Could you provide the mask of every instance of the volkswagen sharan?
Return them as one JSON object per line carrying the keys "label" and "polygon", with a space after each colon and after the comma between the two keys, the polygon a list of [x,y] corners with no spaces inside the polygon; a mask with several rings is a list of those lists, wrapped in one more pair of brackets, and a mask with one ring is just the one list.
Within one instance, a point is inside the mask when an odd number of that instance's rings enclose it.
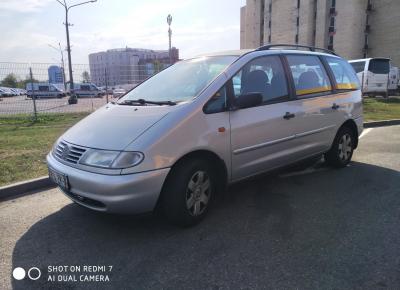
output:
{"label": "volkswagen sharan", "polygon": [[180,61],[143,82],[117,100],[107,104],[79,122],[60,137],[47,157],[50,178],[59,185],[64,194],[78,204],[93,210],[114,213],[136,214],[160,210],[173,223],[184,226],[194,225],[204,218],[217,194],[223,191],[227,185],[243,179],[313,157],[324,155],[327,163],[334,167],[344,167],[349,163],[363,128],[361,92],[357,75],[348,62],[330,51],[318,48],[294,45],[267,45],[254,50],[214,53]]}

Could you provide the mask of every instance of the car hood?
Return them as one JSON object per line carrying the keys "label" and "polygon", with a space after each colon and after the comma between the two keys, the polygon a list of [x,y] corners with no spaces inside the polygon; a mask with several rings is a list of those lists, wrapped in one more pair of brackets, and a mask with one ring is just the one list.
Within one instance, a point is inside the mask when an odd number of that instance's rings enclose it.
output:
{"label": "car hood", "polygon": [[174,108],[170,106],[130,106],[111,104],[106,105],[79,122],[65,133],[62,137],[63,140],[76,145],[93,148],[111,150],[122,150],[128,145],[136,139],[149,128],[169,113]]}

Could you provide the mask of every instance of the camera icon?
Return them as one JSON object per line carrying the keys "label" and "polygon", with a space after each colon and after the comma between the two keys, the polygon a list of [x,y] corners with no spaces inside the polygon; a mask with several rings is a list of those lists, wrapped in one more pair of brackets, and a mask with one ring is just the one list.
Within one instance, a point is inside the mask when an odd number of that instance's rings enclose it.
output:
{"label": "camera icon", "polygon": [[27,275],[29,279],[33,280],[37,280],[41,277],[41,273],[40,269],[36,267],[32,267],[26,272],[24,268],[20,267],[16,267],[13,271],[12,274],[14,279],[19,280],[23,280],[26,276]]}

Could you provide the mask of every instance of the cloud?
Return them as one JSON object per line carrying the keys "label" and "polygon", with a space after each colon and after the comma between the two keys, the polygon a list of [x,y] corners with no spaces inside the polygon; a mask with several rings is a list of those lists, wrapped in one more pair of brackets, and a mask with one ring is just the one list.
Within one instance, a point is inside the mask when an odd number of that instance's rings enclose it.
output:
{"label": "cloud", "polygon": [[55,2],[52,0],[1,0],[0,3],[0,11],[5,10],[19,12],[25,13],[30,12],[34,12],[39,10],[43,8],[49,4],[51,2]]}

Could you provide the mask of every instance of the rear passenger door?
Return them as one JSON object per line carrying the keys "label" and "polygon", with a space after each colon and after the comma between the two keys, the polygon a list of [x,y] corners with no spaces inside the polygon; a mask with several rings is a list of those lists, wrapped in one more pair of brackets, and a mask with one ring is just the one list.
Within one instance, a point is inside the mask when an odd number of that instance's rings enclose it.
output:
{"label": "rear passenger door", "polygon": [[293,79],[294,87],[294,92],[296,96],[296,100],[292,102],[292,109],[295,116],[293,124],[296,136],[295,145],[295,159],[302,159],[328,150],[331,144],[331,140],[335,133],[337,122],[334,116],[332,107],[335,99],[332,95],[332,86],[327,72],[320,58],[316,55],[291,54],[286,56],[287,62]]}
{"label": "rear passenger door", "polygon": [[289,92],[287,80],[281,60],[279,56],[274,56],[269,56],[259,57],[246,64],[232,79],[232,91],[231,96],[233,105],[239,96],[244,97],[248,94],[255,93],[261,93],[263,98],[262,104],[258,106],[230,111],[231,141],[232,179],[236,180],[277,167],[290,163],[292,159],[294,136],[293,124],[292,120],[283,118],[288,110]]}
{"label": "rear passenger door", "polygon": [[348,119],[351,118],[355,119],[361,116],[362,112],[362,105],[359,96],[360,84],[358,78],[350,64],[346,60],[336,57],[324,56],[328,67],[332,72],[334,89],[334,93],[331,97],[332,109],[332,118],[337,125],[336,130]]}

